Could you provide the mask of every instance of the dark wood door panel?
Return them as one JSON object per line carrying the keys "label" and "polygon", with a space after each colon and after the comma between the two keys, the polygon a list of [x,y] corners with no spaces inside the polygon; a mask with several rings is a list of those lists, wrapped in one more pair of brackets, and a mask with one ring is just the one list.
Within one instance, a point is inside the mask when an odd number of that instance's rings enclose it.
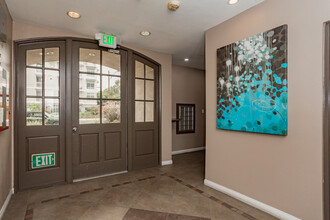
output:
{"label": "dark wood door panel", "polygon": [[153,154],[154,152],[154,130],[143,130],[139,131],[136,131],[135,140],[135,156],[140,156]]}
{"label": "dark wood door panel", "polygon": [[132,54],[131,66],[132,68],[132,74],[130,80],[130,92],[131,100],[130,104],[129,123],[130,132],[128,141],[129,141],[130,162],[129,165],[130,169],[134,170],[152,167],[159,165],[159,66],[147,59],[136,54]]}
{"label": "dark wood door panel", "polygon": [[[125,48],[119,49],[120,54],[113,54],[104,48],[100,48],[95,42],[76,39],[51,39],[43,41],[32,41],[17,43],[16,70],[16,77],[17,81],[16,92],[17,99],[16,104],[17,144],[15,143],[18,180],[17,184],[19,190],[50,185],[83,178],[109,174],[122,171],[152,167],[159,165],[159,65],[145,57]],[[54,154],[54,165],[36,168],[31,165],[32,155]]]}
{"label": "dark wood door panel", "polygon": [[[27,161],[29,161],[33,154],[39,154],[53,152],[58,156],[55,159],[55,165],[52,167],[59,167],[61,158],[60,151],[60,144],[61,146],[60,140],[60,136],[44,136],[42,137],[31,137],[27,138],[27,148],[28,154],[26,160]],[[29,171],[33,170],[30,162],[27,167]]]}
{"label": "dark wood door panel", "polygon": [[[17,64],[16,68],[17,88],[17,129],[19,135],[17,139],[18,189],[23,189],[44,186],[61,182],[65,182],[65,94],[65,41],[51,41],[42,43],[21,44],[17,46]],[[33,160],[40,154],[43,159],[40,164],[34,161],[34,166],[32,167]],[[48,159],[44,155],[51,153],[53,156],[52,163],[48,164]],[[47,163],[44,163],[46,159]]]}
{"label": "dark wood door panel", "polygon": [[80,146],[80,164],[90,163],[95,162],[99,162],[99,134],[80,134],[80,138],[79,142]]}
{"label": "dark wood door panel", "polygon": [[127,170],[127,76],[127,52],[124,50],[120,50],[120,54],[113,54],[104,49],[100,48],[97,44],[74,41],[72,51],[72,124],[77,130],[73,135],[73,178],[77,179],[108,174]]}
{"label": "dark wood door panel", "polygon": [[105,156],[105,160],[109,160],[120,159],[121,157],[121,149],[122,143],[121,136],[121,132],[108,132],[104,133],[104,142]]}

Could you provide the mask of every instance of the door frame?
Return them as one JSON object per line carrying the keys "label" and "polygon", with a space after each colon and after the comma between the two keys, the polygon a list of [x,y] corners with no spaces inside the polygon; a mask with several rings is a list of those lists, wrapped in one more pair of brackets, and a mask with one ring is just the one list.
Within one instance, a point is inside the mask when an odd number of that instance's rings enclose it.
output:
{"label": "door frame", "polygon": [[[69,37],[46,37],[42,38],[33,38],[21,40],[14,40],[13,59],[13,76],[14,86],[13,91],[15,91],[12,97],[14,105],[13,109],[14,137],[14,187],[14,191],[15,193],[19,191],[18,149],[18,121],[15,115],[18,115],[20,103],[18,97],[18,85],[17,80],[18,76],[18,72],[20,72],[19,66],[17,63],[18,49],[20,45],[53,41],[65,41],[65,45],[66,79],[66,86],[65,84],[66,92],[65,101],[66,105],[65,118],[66,122],[65,127],[65,159],[66,163],[65,174],[65,183],[73,183],[73,168],[72,129],[72,117],[71,113],[72,109],[71,102],[72,97],[71,92],[72,82],[71,78],[72,74],[72,42],[75,41],[91,43],[98,45],[98,41],[96,40],[83,38]],[[139,55],[143,58],[148,60],[153,63],[158,67],[159,80],[158,91],[159,96],[158,98],[159,102],[157,107],[159,112],[158,117],[158,136],[159,134],[158,147],[159,151],[158,155],[159,159],[158,158],[159,165],[161,164],[162,152],[162,113],[162,71],[161,64],[149,57],[141,53],[126,47],[118,45],[118,48],[127,51],[128,67],[128,74],[132,74],[132,68],[129,62],[133,54]],[[129,171],[130,157],[130,150],[128,145],[127,155],[128,162],[127,167]],[[131,89],[127,86],[127,93]]]}
{"label": "door frame", "polygon": [[330,172],[330,145],[329,147],[330,141],[330,134],[329,136],[330,128],[330,20],[324,24],[324,31],[325,35],[324,40],[324,71],[323,96],[323,103],[324,101],[323,108],[323,211],[324,219],[326,220],[330,219]]}

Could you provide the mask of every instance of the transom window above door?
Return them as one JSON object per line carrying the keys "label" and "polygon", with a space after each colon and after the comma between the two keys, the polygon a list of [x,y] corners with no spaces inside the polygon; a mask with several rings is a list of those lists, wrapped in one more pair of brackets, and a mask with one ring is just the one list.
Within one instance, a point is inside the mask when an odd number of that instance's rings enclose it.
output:
{"label": "transom window above door", "polygon": [[98,124],[121,123],[121,71],[120,66],[121,64],[120,55],[101,50],[80,48],[79,53],[79,124]]}

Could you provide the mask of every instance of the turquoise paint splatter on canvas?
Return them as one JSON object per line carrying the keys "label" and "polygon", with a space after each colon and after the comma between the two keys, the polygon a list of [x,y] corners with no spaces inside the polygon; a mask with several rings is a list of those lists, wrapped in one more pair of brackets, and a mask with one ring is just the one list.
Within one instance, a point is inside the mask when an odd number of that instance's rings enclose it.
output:
{"label": "turquoise paint splatter on canvas", "polygon": [[288,94],[287,71],[288,67],[287,58],[287,24],[279,27],[218,49],[217,54],[218,76],[217,87],[217,128],[221,129],[280,135],[287,135],[288,128],[287,121],[287,110]]}

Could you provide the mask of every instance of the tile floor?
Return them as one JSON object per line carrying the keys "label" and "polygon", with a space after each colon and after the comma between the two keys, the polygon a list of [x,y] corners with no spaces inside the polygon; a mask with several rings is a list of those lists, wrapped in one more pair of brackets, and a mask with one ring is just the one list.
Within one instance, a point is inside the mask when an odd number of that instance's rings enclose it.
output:
{"label": "tile floor", "polygon": [[71,184],[59,185],[41,189],[37,189],[19,192],[13,196],[4,216],[3,220],[21,220],[25,219],[34,220],[72,220],[100,220],[106,219],[111,220],[181,220],[244,220],[248,219],[271,220],[275,218],[259,210],[245,204],[235,199],[208,187],[203,184],[204,176],[204,151],[179,155],[173,157],[173,165],[134,171],[128,173]]}

